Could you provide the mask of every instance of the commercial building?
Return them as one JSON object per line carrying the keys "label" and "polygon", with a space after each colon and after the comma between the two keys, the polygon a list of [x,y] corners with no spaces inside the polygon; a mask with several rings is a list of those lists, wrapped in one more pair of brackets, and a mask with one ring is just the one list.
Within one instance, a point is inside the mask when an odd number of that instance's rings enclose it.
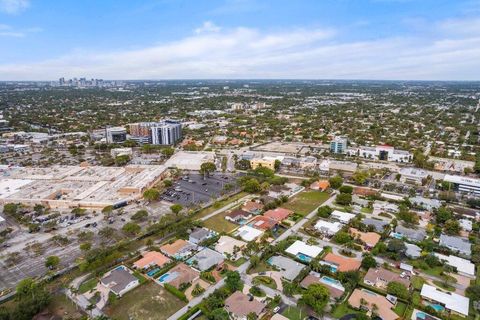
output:
{"label": "commercial building", "polygon": [[122,143],[126,141],[127,139],[127,132],[125,128],[123,127],[107,127],[105,130],[105,134],[106,142],[109,143]]}
{"label": "commercial building", "polygon": [[181,151],[176,153],[166,161],[164,165],[169,168],[175,168],[183,170],[187,170],[196,171],[200,170],[202,164],[208,162],[214,162],[215,158],[215,152],[193,152]]}
{"label": "commercial building", "polygon": [[346,153],[347,147],[347,138],[343,137],[341,137],[335,136],[330,143],[330,151],[331,153],[342,154]]}
{"label": "commercial building", "polygon": [[103,208],[110,205],[117,207],[124,205],[132,201],[141,199],[143,192],[164,178],[168,174],[165,166],[154,166],[130,165],[123,167],[76,166],[54,166],[45,168],[0,166],[0,203],[19,203],[32,206],[36,204],[40,204],[52,208],[73,208],[77,207],[90,208]]}
{"label": "commercial building", "polygon": [[151,140],[152,144],[159,145],[173,145],[182,137],[181,123],[171,120],[167,120],[162,123],[160,123],[152,127],[151,128]]}
{"label": "commercial building", "polygon": [[138,123],[129,124],[130,135],[133,137],[145,137],[150,138],[151,134],[151,128],[159,124],[156,122],[140,122]]}
{"label": "commercial building", "polygon": [[400,177],[400,181],[406,183],[413,184],[422,185],[422,182],[428,177],[428,173],[424,170],[415,168],[403,168],[399,170]]}
{"label": "commercial building", "polygon": [[407,151],[401,150],[396,150],[394,147],[386,145],[380,145],[382,146],[370,147],[364,146],[355,148],[351,148],[347,149],[346,153],[350,156],[363,157],[361,158],[376,160],[396,162],[407,163],[411,162],[413,159],[413,154]]}
{"label": "commercial building", "polygon": [[271,169],[271,170],[275,170],[275,163],[277,160],[281,162],[284,158],[281,156],[274,157],[266,156],[267,157],[259,158],[255,158],[251,160],[250,159],[250,164],[253,170],[259,167],[265,167]]}
{"label": "commercial building", "polygon": [[452,175],[445,175],[444,180],[446,182],[450,182],[453,186],[453,190],[466,193],[471,193],[476,195],[480,195],[480,179],[476,179],[462,176]]}
{"label": "commercial building", "polygon": [[439,306],[453,313],[464,317],[468,316],[469,312],[469,299],[465,297],[455,293],[451,292],[444,292],[434,287],[427,284],[424,284],[421,291],[420,296],[427,301],[425,301],[427,305],[432,305]]}

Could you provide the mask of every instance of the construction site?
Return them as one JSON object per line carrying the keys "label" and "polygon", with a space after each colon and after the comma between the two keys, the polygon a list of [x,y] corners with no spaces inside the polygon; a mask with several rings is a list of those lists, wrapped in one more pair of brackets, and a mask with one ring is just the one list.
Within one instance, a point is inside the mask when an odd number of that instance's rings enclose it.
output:
{"label": "construction site", "polygon": [[143,191],[161,181],[167,174],[167,168],[163,166],[130,165],[125,167],[75,166],[56,166],[44,168],[0,166],[0,203],[19,203],[27,205],[40,204],[52,208],[72,208],[76,207],[89,208],[103,208],[110,205],[117,207],[141,198]]}

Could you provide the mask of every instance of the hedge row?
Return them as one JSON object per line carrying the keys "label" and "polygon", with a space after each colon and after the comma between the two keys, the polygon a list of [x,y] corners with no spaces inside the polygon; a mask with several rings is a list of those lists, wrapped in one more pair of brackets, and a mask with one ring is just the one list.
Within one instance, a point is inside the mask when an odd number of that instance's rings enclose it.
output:
{"label": "hedge row", "polygon": [[185,302],[188,302],[188,299],[187,299],[185,294],[173,286],[167,283],[165,283],[164,286],[165,289],[180,299]]}

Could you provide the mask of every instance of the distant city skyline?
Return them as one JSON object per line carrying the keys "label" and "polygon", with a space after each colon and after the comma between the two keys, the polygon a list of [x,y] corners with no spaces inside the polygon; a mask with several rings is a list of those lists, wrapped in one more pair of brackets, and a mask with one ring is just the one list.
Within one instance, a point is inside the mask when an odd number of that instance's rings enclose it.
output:
{"label": "distant city skyline", "polygon": [[144,80],[181,79],[354,79],[377,80],[480,80],[480,0],[364,0],[316,1],[312,0],[290,1],[219,0],[203,1],[148,0],[140,2],[117,0],[94,1],[22,0],[0,0],[0,81],[33,80],[58,81],[60,77],[68,78]]}

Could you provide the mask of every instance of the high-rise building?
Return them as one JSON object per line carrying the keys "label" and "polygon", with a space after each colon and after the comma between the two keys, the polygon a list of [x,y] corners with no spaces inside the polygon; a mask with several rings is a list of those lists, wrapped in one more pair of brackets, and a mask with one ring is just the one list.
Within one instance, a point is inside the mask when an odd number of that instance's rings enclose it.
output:
{"label": "high-rise building", "polygon": [[133,123],[129,125],[130,132],[130,136],[131,135],[135,137],[151,137],[151,128],[155,126],[158,126],[160,124],[157,122],[140,122],[138,123]]}
{"label": "high-rise building", "polygon": [[176,143],[180,139],[182,134],[181,129],[181,123],[174,121],[170,120],[166,120],[165,122],[159,123],[151,128],[151,140],[152,144],[161,145],[172,145]]}
{"label": "high-rise building", "polygon": [[105,135],[107,144],[108,143],[121,143],[126,141],[127,133],[125,128],[121,127],[107,127],[105,130]]}
{"label": "high-rise building", "polygon": [[334,137],[330,143],[330,152],[334,153],[341,154],[345,153],[347,148],[347,138],[343,137],[336,137],[338,136]]}

